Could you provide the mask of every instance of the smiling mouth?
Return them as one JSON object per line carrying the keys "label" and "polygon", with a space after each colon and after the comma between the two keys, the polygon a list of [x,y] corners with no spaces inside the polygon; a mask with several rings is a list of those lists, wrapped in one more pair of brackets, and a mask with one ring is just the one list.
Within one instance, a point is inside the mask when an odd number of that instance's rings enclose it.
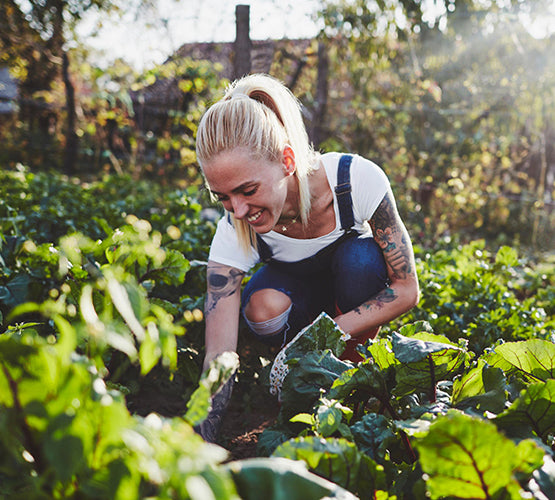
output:
{"label": "smiling mouth", "polygon": [[264,210],[259,210],[259,211],[252,215],[247,217],[247,221],[252,224],[253,223],[255,223],[260,217],[263,211]]}

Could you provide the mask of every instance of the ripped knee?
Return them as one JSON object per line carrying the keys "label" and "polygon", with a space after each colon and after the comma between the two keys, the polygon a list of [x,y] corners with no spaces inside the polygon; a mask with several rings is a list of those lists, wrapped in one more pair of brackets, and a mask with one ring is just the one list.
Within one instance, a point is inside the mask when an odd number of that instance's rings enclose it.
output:
{"label": "ripped knee", "polygon": [[264,321],[258,322],[250,321],[245,315],[245,320],[251,330],[256,334],[262,336],[271,336],[285,331],[288,327],[288,318],[292,307],[292,303],[284,312],[274,317]]}
{"label": "ripped knee", "polygon": [[292,306],[291,299],[284,293],[274,289],[262,289],[253,293],[244,309],[244,316],[247,323],[253,332],[259,335],[271,335],[281,332],[285,328]]}
{"label": "ripped knee", "polygon": [[254,322],[262,322],[278,316],[288,309],[292,304],[291,300],[286,293],[280,291],[275,289],[266,288],[255,291],[250,297],[244,308],[244,314],[247,319]]}

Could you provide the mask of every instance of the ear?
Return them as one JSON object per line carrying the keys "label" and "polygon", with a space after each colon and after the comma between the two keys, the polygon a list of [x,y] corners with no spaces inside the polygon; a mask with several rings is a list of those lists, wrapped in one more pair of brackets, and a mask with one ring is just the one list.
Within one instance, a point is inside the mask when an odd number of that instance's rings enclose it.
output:
{"label": "ear", "polygon": [[286,176],[293,175],[296,169],[295,156],[293,149],[288,145],[284,146],[282,162]]}

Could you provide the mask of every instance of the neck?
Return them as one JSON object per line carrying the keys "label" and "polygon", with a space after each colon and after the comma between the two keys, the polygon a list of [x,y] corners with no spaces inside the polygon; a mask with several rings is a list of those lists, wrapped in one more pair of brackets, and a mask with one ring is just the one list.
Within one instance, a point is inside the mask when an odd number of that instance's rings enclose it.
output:
{"label": "neck", "polygon": [[295,175],[288,178],[289,181],[287,194],[283,209],[280,218],[280,223],[286,223],[298,218],[300,214],[300,201],[298,183]]}

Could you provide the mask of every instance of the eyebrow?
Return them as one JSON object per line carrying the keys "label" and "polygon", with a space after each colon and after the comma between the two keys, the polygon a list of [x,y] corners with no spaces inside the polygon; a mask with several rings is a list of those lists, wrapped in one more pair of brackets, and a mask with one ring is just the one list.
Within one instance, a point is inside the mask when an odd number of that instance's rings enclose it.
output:
{"label": "eyebrow", "polygon": [[[240,185],[232,190],[232,193],[238,193],[245,190],[246,189],[257,186],[259,184],[255,181],[249,181]],[[224,194],[213,190],[211,190],[212,193],[216,195],[222,195]]]}

